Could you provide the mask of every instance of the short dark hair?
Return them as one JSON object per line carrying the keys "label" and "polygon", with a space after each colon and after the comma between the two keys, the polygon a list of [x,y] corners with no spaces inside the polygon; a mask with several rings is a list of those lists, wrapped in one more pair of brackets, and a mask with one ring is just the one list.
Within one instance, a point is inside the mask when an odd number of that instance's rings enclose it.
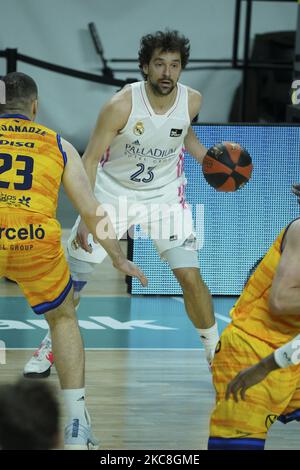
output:
{"label": "short dark hair", "polygon": [[1,77],[1,81],[3,81],[5,86],[5,95],[6,103],[0,105],[0,113],[4,113],[8,110],[25,110],[29,107],[33,100],[37,99],[38,95],[38,89],[37,85],[33,79],[29,76],[23,73],[19,72],[12,72],[3,77]]}
{"label": "short dark hair", "polygon": [[7,450],[45,450],[54,448],[57,443],[59,432],[59,406],[55,395],[49,384],[23,379],[14,384],[2,385],[0,388],[0,449]]}
{"label": "short dark hair", "polygon": [[144,78],[146,77],[143,71],[143,66],[150,63],[151,58],[153,53],[156,48],[160,49],[164,52],[180,52],[182,69],[184,69],[188,62],[190,51],[190,41],[185,36],[181,35],[178,31],[174,30],[167,30],[165,31],[158,31],[152,34],[148,34],[142,37],[140,43],[140,48],[138,56],[139,58],[139,67],[141,71]]}

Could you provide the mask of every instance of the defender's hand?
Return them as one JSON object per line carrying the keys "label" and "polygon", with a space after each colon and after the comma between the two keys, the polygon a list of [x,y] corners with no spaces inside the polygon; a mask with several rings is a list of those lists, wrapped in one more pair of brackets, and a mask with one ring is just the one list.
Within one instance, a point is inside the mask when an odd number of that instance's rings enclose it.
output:
{"label": "defender's hand", "polygon": [[113,266],[124,274],[134,277],[138,278],[143,287],[146,287],[148,284],[148,280],[144,274],[135,264],[124,257],[125,258],[118,259],[113,261]]}
{"label": "defender's hand", "polygon": [[83,220],[81,219],[77,230],[76,241],[80,247],[84,250],[89,253],[92,253],[92,247],[89,245],[88,240],[88,236],[90,232]]}
{"label": "defender's hand", "polygon": [[243,370],[228,384],[226,392],[226,400],[229,400],[231,393],[235,401],[238,402],[239,399],[238,394],[240,391],[240,398],[245,401],[245,393],[248,388],[257,384],[263,380],[267,376],[270,371],[265,368],[260,362],[254,366]]}

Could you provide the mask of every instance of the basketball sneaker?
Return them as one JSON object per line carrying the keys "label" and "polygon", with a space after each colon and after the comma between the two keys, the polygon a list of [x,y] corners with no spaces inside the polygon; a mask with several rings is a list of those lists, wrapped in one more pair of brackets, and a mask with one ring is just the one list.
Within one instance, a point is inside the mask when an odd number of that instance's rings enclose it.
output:
{"label": "basketball sneaker", "polygon": [[25,365],[23,373],[24,377],[29,378],[45,378],[49,376],[51,371],[51,368],[54,362],[52,350],[52,346],[51,339],[47,336],[42,342],[39,347],[34,353],[31,359]]}
{"label": "basketball sneaker", "polygon": [[85,411],[86,422],[84,425],[80,423],[79,419],[74,419],[65,427],[64,436],[64,450],[95,450],[99,449],[100,442],[94,437],[91,428],[91,422],[90,417],[87,411]]}

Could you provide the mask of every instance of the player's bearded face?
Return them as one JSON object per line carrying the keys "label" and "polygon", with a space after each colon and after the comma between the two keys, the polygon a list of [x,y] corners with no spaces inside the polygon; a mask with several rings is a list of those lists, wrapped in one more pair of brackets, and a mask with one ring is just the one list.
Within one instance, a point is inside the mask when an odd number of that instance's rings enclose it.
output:
{"label": "player's bearded face", "polygon": [[165,96],[171,93],[173,90],[176,84],[175,85],[172,79],[166,78],[155,80],[149,74],[147,78],[148,78],[148,82],[151,87],[154,94],[158,95]]}
{"label": "player's bearded face", "polygon": [[147,76],[147,81],[151,87],[151,88],[155,95],[164,96],[169,95],[174,89],[178,81],[181,70],[181,58],[179,52],[163,52],[159,50],[155,50],[149,63],[143,68]]}

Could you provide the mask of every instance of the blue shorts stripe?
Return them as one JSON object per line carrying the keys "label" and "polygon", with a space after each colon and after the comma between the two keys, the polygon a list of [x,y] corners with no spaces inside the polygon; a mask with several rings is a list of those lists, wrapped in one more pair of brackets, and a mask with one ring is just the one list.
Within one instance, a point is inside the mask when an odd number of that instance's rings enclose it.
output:
{"label": "blue shorts stripe", "polygon": [[36,314],[43,314],[55,308],[56,308],[64,301],[72,286],[72,277],[70,276],[69,280],[66,286],[59,296],[54,300],[50,302],[45,302],[31,307]]}
{"label": "blue shorts stripe", "polygon": [[224,438],[210,437],[208,443],[208,450],[264,450],[265,441],[264,439],[248,438]]}
{"label": "blue shorts stripe", "polygon": [[63,158],[64,162],[64,166],[66,165],[67,161],[67,157],[66,153],[63,149],[61,139],[61,137],[58,133],[56,136],[58,146]]}

